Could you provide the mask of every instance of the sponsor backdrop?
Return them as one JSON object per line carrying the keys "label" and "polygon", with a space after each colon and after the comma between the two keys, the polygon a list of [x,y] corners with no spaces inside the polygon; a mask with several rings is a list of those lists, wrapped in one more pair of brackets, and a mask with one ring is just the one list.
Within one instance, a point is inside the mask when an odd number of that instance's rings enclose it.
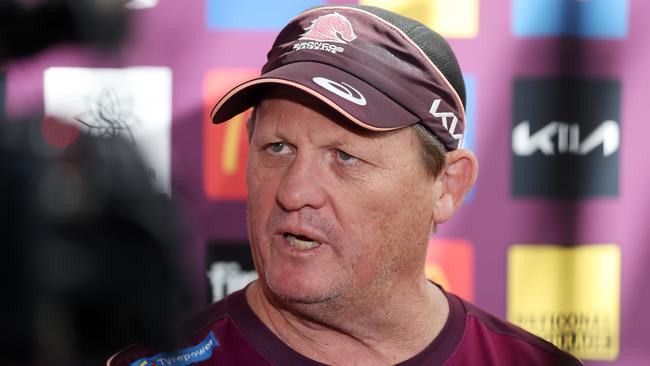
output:
{"label": "sponsor backdrop", "polygon": [[[466,146],[478,155],[481,167],[478,183],[457,215],[432,237],[425,270],[429,277],[471,301],[532,331],[585,360],[587,365],[639,365],[647,363],[650,290],[650,233],[646,221],[650,214],[650,172],[646,97],[650,94],[650,59],[649,24],[650,3],[643,0],[361,0],[363,4],[383,6],[418,19],[447,36],[457,53],[468,84],[468,127]],[[122,49],[107,55],[67,45],[50,49],[36,56],[6,65],[0,72],[0,113],[15,119],[27,116],[50,116],[66,120],[98,135],[122,133],[140,148],[150,165],[150,173],[162,191],[179,199],[192,235],[186,246],[198,300],[215,301],[256,277],[246,242],[245,207],[246,115],[219,126],[210,125],[207,116],[216,99],[236,83],[256,75],[280,26],[302,9],[336,1],[133,0],[128,4],[133,14],[133,33]]]}

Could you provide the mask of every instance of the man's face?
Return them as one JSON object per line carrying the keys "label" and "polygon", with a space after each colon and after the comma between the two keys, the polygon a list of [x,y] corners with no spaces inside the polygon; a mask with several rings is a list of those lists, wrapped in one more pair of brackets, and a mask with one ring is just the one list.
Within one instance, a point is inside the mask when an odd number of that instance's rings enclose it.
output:
{"label": "man's face", "polygon": [[250,148],[247,175],[249,197],[248,202],[248,225],[254,260],[260,276],[261,284],[286,303],[319,303],[344,299],[346,303],[363,300],[395,286],[405,286],[423,276],[426,247],[432,227],[435,197],[440,185],[421,163],[419,142],[409,129],[386,132],[368,132],[360,129],[318,102],[297,91],[285,91],[281,94],[269,95],[258,107]]}

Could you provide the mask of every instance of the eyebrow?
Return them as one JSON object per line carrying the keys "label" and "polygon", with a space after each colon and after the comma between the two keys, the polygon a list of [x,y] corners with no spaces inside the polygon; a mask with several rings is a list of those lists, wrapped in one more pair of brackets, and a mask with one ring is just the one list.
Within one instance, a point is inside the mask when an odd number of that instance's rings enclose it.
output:
{"label": "eyebrow", "polygon": [[351,150],[347,152],[357,155],[365,155],[370,154],[374,156],[378,155],[376,150],[375,152],[376,141],[371,139],[371,144],[361,147],[357,144],[347,142],[341,139],[336,139],[336,140],[322,146],[329,149],[334,148],[338,148],[343,147]]}
{"label": "eyebrow", "polygon": [[327,147],[333,147],[346,146],[351,144],[347,143],[340,139],[338,139],[324,146]]}

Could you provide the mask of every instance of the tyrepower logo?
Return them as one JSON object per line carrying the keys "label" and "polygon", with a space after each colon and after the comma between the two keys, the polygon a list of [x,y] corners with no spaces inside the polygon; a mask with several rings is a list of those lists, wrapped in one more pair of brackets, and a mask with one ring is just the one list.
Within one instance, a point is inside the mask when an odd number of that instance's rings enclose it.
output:
{"label": "tyrepower logo", "polygon": [[208,72],[204,77],[203,90],[204,101],[203,124],[203,178],[204,192],[209,199],[217,201],[243,201],[247,198],[246,181],[246,163],[248,155],[248,144],[246,122],[250,115],[250,111],[241,114],[224,123],[215,125],[211,123],[210,112],[219,99],[232,88],[241,83],[257,76],[259,72],[255,69],[215,69]]}
{"label": "tyrepower logo", "polygon": [[470,301],[474,300],[474,266],[475,261],[474,248],[470,242],[460,239],[431,239],[429,244],[425,266],[427,278],[439,284],[446,290],[456,294]]}
{"label": "tyrepower logo", "polygon": [[514,112],[512,136],[513,169],[512,190],[514,196],[524,197],[577,198],[601,196],[617,196],[619,189],[619,155],[621,144],[620,101],[621,86],[619,81],[611,80],[576,79],[517,79],[514,88]]}
{"label": "tyrepower logo", "polygon": [[508,254],[508,305],[507,314],[508,320],[526,329],[582,359],[597,360],[615,360],[619,355],[620,315],[621,258],[620,248],[614,244],[593,244],[570,247],[541,244],[517,244],[510,248]]}
{"label": "tyrepower logo", "polygon": [[188,366],[192,364],[202,362],[208,360],[212,357],[214,350],[218,348],[220,345],[219,341],[215,338],[214,334],[211,330],[202,341],[193,346],[166,353],[160,353],[150,357],[139,359],[131,363],[131,366]]}

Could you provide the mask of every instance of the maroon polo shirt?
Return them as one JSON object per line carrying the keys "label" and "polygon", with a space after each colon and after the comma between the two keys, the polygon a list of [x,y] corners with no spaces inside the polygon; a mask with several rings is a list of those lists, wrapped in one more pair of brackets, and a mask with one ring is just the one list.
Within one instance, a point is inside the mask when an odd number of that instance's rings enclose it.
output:
{"label": "maroon polo shirt", "polygon": [[[272,365],[323,365],[296,352],[284,343],[268,329],[254,313],[246,300],[243,289],[208,307],[191,322],[191,332],[176,352],[160,353],[143,346],[135,345],[115,355],[107,362],[108,366],[209,366],[253,365],[257,366]],[[450,308],[449,316],[441,332],[426,349],[398,365],[404,366],[441,365],[528,365],[581,365],[580,361],[549,343],[514,325],[489,314],[453,294],[446,293]]]}

